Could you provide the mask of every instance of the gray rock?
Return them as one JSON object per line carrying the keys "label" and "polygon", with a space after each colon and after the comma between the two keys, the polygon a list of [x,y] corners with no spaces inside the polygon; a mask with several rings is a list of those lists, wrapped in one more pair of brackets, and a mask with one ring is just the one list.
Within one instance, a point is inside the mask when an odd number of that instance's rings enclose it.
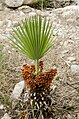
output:
{"label": "gray rock", "polygon": [[18,99],[20,96],[22,92],[25,87],[25,82],[23,81],[20,82],[15,85],[15,86],[10,98],[13,99]]}
{"label": "gray rock", "polygon": [[11,118],[6,112],[3,117],[0,119],[11,119]]}
{"label": "gray rock", "polygon": [[5,4],[9,7],[11,7],[15,8],[21,6],[23,4],[24,0],[5,0]]}
{"label": "gray rock", "polygon": [[71,64],[71,69],[72,73],[79,73],[79,65],[73,64],[72,66]]}

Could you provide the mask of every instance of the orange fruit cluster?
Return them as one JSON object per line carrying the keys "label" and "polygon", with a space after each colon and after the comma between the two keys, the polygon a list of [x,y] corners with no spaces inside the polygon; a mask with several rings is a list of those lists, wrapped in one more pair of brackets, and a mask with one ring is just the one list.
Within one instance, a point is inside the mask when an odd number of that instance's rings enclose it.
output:
{"label": "orange fruit cluster", "polygon": [[39,67],[40,71],[36,76],[35,72],[36,70],[35,69],[35,65],[30,65],[32,66],[26,65],[28,64],[23,65],[22,74],[23,78],[25,81],[28,88],[30,88],[30,90],[35,90],[40,89],[38,90],[43,89],[44,90],[50,87],[52,81],[57,72],[57,69],[50,69],[49,71],[45,72],[43,72],[43,61],[40,61],[39,63]]}

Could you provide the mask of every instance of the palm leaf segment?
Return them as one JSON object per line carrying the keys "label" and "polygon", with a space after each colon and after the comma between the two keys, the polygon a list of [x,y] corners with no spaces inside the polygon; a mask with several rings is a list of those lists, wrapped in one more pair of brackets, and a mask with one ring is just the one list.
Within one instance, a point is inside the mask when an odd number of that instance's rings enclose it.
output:
{"label": "palm leaf segment", "polygon": [[18,27],[14,29],[13,28],[13,33],[11,35],[10,40],[12,41],[11,44],[15,47],[17,48],[23,53],[31,59],[34,60],[38,60],[42,57],[43,57],[46,52],[51,48],[54,43],[53,44],[54,39],[54,37],[52,41],[51,37],[53,36],[53,30],[51,30],[52,28],[52,24],[49,23],[49,21],[47,21],[45,17],[43,20],[41,16],[35,16],[28,19],[24,19],[26,20],[21,22],[23,23],[18,25],[20,26]]}

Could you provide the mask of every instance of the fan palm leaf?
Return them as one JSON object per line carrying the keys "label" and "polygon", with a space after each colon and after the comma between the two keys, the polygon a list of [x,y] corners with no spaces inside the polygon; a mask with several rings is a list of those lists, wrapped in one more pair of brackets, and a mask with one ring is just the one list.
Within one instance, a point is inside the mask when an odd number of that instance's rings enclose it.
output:
{"label": "fan palm leaf", "polygon": [[10,40],[12,41],[11,44],[15,47],[17,48],[23,53],[31,59],[34,60],[39,59],[44,56],[45,53],[53,46],[53,42],[54,38],[52,40],[51,38],[53,34],[53,32],[51,31],[54,31],[50,29],[52,29],[52,24],[48,23],[50,22],[45,19],[47,18],[44,18],[44,21],[41,16],[35,16],[33,17],[32,17],[28,19],[27,18],[24,22],[23,20],[21,25],[20,23],[18,28],[17,26],[17,28],[13,29],[13,33],[11,35]]}
{"label": "fan palm leaf", "polygon": [[46,19],[46,16],[43,20],[41,16],[34,16],[28,19],[25,19],[25,21],[22,21],[22,24],[19,23],[19,26],[12,30],[14,31],[11,34],[10,41],[11,39],[11,44],[18,49],[28,57],[33,60],[37,61],[46,54],[49,49],[53,46],[55,37],[54,36],[51,40],[52,35],[53,37],[52,23],[50,23],[50,21]]}

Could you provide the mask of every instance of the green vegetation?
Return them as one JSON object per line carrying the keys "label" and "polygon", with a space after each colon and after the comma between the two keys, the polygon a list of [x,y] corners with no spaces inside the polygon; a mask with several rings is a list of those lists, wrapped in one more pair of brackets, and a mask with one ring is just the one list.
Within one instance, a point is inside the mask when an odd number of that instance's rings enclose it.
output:
{"label": "green vegetation", "polygon": [[[52,23],[50,23],[50,21],[45,18],[47,17],[42,18],[41,16],[34,16],[27,19],[26,18],[24,22],[23,20],[21,25],[20,23],[19,26],[15,28],[13,28],[13,31],[10,36],[10,42],[12,46],[16,48],[21,52],[27,57],[33,60],[34,60],[35,64],[30,65],[24,64],[22,70],[22,76],[25,82],[26,82],[26,86],[30,89],[29,97],[30,95],[30,100],[27,111],[28,113],[29,118],[27,119],[34,119],[34,118],[38,119],[38,116],[39,118],[42,112],[43,117],[48,118],[50,118],[52,114],[49,110],[49,108],[52,102],[51,96],[49,96],[50,94],[50,89],[51,83],[55,76],[57,72],[57,69],[51,69],[45,72],[43,66],[43,61],[39,61],[47,52],[51,47],[53,47],[55,39],[54,30],[52,27]],[[31,109],[30,112],[28,110]],[[41,105],[40,103],[41,101]],[[31,111],[32,109],[32,113]]]}
{"label": "green vegetation", "polygon": [[47,52],[54,44],[55,36],[53,37],[52,38],[54,29],[52,29],[52,23],[48,22],[45,17],[43,20],[41,16],[35,16],[33,17],[32,17],[28,19],[27,18],[24,22],[23,20],[21,25],[20,23],[18,28],[13,29],[13,33],[11,35],[10,40],[12,41],[11,44],[16,48],[22,52],[24,54],[31,59],[35,61],[36,67],[36,71],[38,74],[39,68],[38,70],[38,65],[39,59],[43,57]]}
{"label": "green vegetation", "polygon": [[35,0],[37,1],[29,6],[31,6],[35,8],[41,9],[42,8],[46,8],[48,6],[49,2],[48,0]]}

